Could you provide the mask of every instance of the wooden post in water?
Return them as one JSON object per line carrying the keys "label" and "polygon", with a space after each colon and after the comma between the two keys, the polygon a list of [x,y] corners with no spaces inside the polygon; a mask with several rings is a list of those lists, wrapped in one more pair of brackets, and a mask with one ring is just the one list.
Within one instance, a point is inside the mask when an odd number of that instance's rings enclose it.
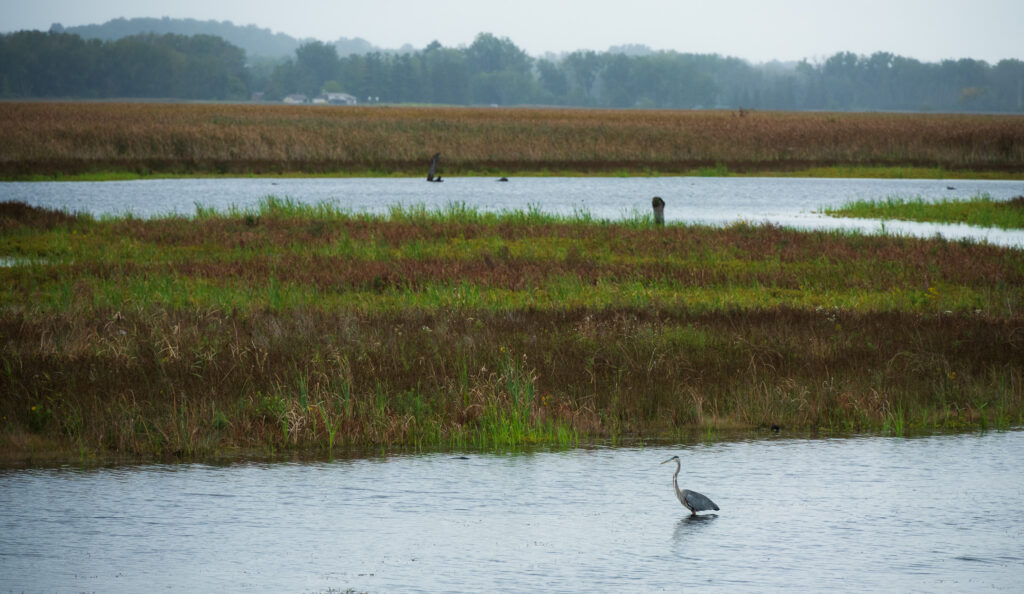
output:
{"label": "wooden post in water", "polygon": [[664,212],[665,202],[659,196],[655,196],[652,201],[652,206],[654,213],[654,223],[659,226],[664,226]]}

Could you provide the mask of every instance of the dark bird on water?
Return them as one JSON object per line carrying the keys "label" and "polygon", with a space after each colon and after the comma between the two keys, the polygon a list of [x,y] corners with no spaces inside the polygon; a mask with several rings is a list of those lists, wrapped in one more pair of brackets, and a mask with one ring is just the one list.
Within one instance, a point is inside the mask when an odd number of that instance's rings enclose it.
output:
{"label": "dark bird on water", "polygon": [[436,175],[437,166],[439,161],[440,156],[440,152],[433,154],[427,178],[427,182],[441,182],[443,181],[440,175]]}
{"label": "dark bird on water", "polygon": [[657,196],[655,196],[652,201],[652,207],[654,211],[654,222],[658,225],[664,225],[664,211],[665,203],[663,199]]}
{"label": "dark bird on water", "polygon": [[678,486],[677,478],[681,467],[679,456],[675,456],[664,461],[662,464],[675,461],[677,465],[676,471],[673,476],[673,483],[677,497],[684,506],[691,512],[691,516],[696,516],[697,511],[708,511],[712,510],[717,511],[720,509],[714,502],[707,497],[697,492],[684,489],[680,490]]}
{"label": "dark bird on water", "polygon": [[499,182],[507,182],[509,181],[507,177],[502,177],[497,180]]}

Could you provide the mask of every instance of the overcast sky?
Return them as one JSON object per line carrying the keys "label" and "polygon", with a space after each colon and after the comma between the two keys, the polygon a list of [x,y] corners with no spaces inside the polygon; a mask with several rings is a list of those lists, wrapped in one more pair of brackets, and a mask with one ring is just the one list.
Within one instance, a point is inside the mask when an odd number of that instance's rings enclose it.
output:
{"label": "overcast sky", "polygon": [[507,38],[532,55],[586,49],[603,51],[614,45],[644,44],[654,49],[736,56],[755,62],[774,60],[824,59],[841,50],[867,55],[881,50],[926,61],[968,57],[995,63],[1004,58],[1024,59],[1024,0],[735,0],[515,0],[495,2],[488,0],[0,0],[0,32],[28,29],[47,30],[54,21],[69,26],[100,23],[119,17],[161,17],[229,20],[238,25],[252,24],[296,37],[332,41],[340,37],[361,37],[380,47],[395,48],[408,43],[419,49],[435,40],[448,47],[468,45],[480,31]]}

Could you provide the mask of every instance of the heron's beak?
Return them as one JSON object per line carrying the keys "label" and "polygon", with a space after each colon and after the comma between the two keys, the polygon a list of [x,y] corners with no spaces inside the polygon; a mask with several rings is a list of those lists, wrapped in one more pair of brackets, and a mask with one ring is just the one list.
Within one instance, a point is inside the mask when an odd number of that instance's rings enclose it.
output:
{"label": "heron's beak", "polygon": [[672,461],[672,458],[670,458],[666,460],[659,464],[669,463],[668,462]]}

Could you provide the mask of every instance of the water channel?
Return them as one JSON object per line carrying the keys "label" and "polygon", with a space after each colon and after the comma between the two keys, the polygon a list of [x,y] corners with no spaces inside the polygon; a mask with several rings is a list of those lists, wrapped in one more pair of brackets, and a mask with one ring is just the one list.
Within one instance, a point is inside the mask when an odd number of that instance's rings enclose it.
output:
{"label": "water channel", "polygon": [[569,214],[582,211],[603,219],[619,219],[649,213],[651,197],[660,195],[667,202],[665,217],[668,222],[686,222],[719,225],[743,220],[754,223],[768,222],[803,229],[854,229],[869,233],[887,232],[927,237],[938,235],[952,239],[966,238],[1001,245],[1024,246],[1024,232],[966,226],[835,218],[817,213],[821,209],[859,199],[922,198],[926,200],[965,199],[986,194],[1000,201],[1024,194],[1024,181],[986,180],[942,180],[771,178],[658,177],[515,178],[504,184],[492,178],[450,178],[441,184],[429,184],[418,178],[316,178],[174,179],[101,182],[0,182],[0,200],[21,200],[34,205],[105,215],[130,213],[141,218],[172,213],[195,214],[196,204],[219,210],[253,207],[269,195],[310,203],[327,202],[355,212],[385,212],[394,205],[440,208],[455,202],[487,211],[522,210],[532,206],[548,213]]}
{"label": "water channel", "polygon": [[[340,460],[330,462],[151,465],[92,469],[62,468],[0,471],[0,592],[283,591],[620,591],[853,592],[1019,591],[1024,581],[1024,431],[979,434],[909,438],[790,439],[783,435],[757,440],[640,448],[598,448],[518,454],[435,454]],[[691,519],[672,493],[672,464],[658,464],[675,453],[684,460],[680,484],[714,498],[722,510]]]}

